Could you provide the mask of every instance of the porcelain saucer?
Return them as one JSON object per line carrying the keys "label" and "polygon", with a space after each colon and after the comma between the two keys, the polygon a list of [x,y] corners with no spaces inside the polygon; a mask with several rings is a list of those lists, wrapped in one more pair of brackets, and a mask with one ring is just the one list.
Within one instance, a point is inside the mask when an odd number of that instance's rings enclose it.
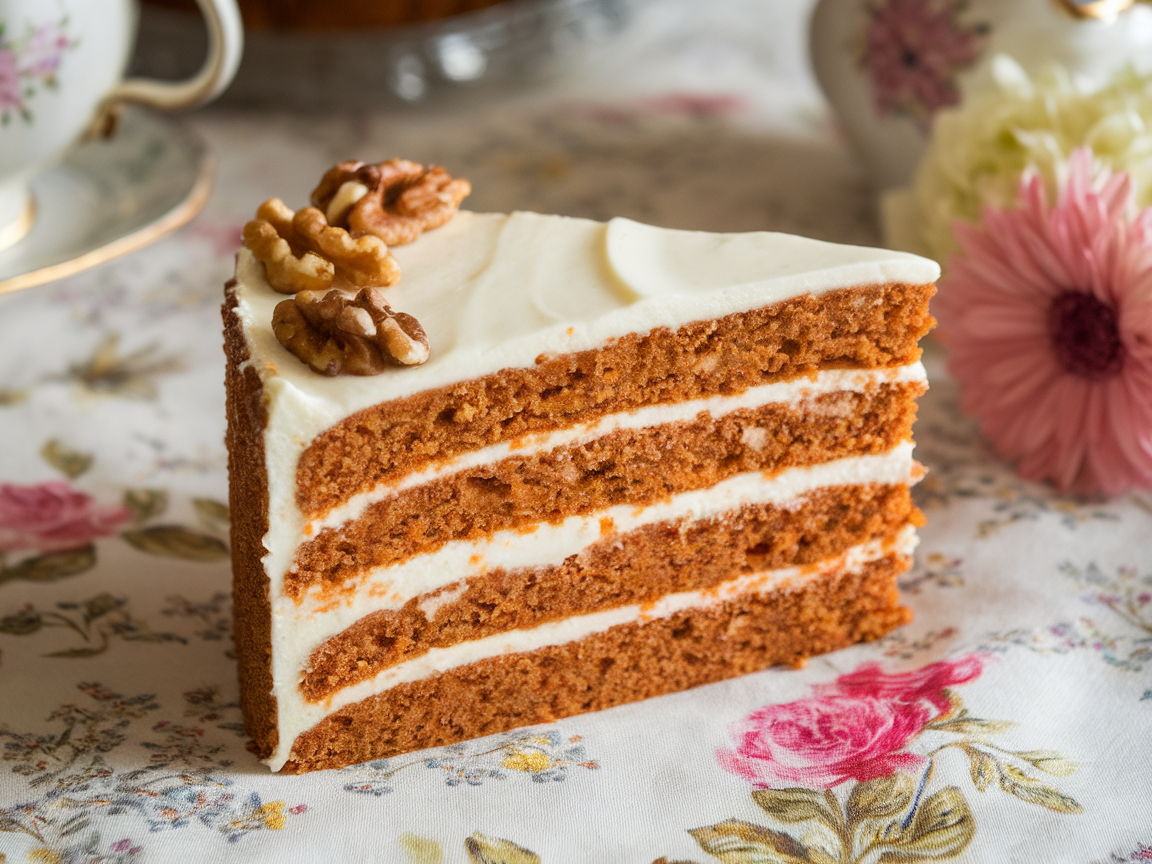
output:
{"label": "porcelain saucer", "polygon": [[191,220],[203,206],[211,190],[215,164],[207,145],[188,127],[174,118],[134,106],[125,106],[115,135],[109,140],[90,140],[72,149],[64,159],[35,178],[31,184],[36,211],[34,224],[22,240],[0,252],[0,294],[16,291],[68,276],[149,244]]}

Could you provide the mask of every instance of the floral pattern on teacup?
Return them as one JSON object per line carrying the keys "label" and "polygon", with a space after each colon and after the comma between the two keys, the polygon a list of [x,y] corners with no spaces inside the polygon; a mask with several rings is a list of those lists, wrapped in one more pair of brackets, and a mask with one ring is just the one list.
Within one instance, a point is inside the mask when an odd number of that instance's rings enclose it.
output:
{"label": "floral pattern on teacup", "polygon": [[66,16],[58,22],[35,25],[28,24],[21,35],[13,37],[6,22],[0,22],[0,125],[7,125],[15,114],[28,124],[34,120],[29,103],[42,88],[53,89],[57,88],[57,73],[66,52],[77,44],[65,34],[68,21]]}
{"label": "floral pattern on teacup", "polygon": [[965,26],[958,19],[965,5],[961,0],[879,0],[868,4],[860,63],[871,82],[875,112],[881,117],[894,114],[910,116],[925,129],[937,110],[960,103],[960,93],[956,81],[957,73],[976,64],[991,30],[986,22]]}

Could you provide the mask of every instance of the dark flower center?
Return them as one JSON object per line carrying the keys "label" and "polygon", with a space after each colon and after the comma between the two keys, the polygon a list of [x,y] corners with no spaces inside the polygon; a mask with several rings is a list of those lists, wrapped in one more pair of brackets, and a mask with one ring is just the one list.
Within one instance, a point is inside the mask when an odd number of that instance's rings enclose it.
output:
{"label": "dark flower center", "polygon": [[919,63],[919,57],[917,52],[909,48],[904,48],[901,55],[901,64],[908,68],[915,68]]}
{"label": "dark flower center", "polygon": [[1049,310],[1049,328],[1056,359],[1067,372],[1091,379],[1101,379],[1118,373],[1123,365],[1122,346],[1115,312],[1112,308],[1089,293],[1077,291],[1065,291],[1054,298]]}

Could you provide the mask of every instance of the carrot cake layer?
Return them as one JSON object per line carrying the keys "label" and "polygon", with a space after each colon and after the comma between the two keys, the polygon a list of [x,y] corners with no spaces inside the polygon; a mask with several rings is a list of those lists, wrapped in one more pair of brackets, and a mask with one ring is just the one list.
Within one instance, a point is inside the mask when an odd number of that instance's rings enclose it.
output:
{"label": "carrot cake layer", "polygon": [[309,657],[301,687],[309,701],[321,700],[340,689],[376,675],[381,670],[436,648],[619,606],[654,602],[666,594],[710,588],[734,577],[776,568],[810,566],[841,554],[854,545],[892,536],[918,517],[906,484],[825,487],[787,504],[752,504],[722,516],[699,520],[683,519],[649,524],[621,535],[609,527],[605,537],[557,565],[508,570],[499,568],[412,598],[400,608],[375,611],[321,644]]}
{"label": "carrot cake layer", "polygon": [[318,435],[302,454],[296,474],[299,506],[310,515],[319,515],[357,492],[388,482],[443,458],[529,435],[588,422],[606,414],[737,393],[771,382],[792,380],[831,368],[880,369],[906,365],[920,358],[917,342],[932,325],[927,306],[933,286],[890,284],[833,291],[819,298],[804,296],[745,313],[619,338],[604,348],[555,357],[541,356],[534,367],[508,370],[365,409]]}
{"label": "carrot cake layer", "polygon": [[734,596],[672,595],[643,613],[638,607],[601,614],[605,623],[624,616],[627,620],[584,634],[583,618],[523,633],[537,636],[520,640],[525,647],[457,664],[429,651],[419,669],[410,669],[385,690],[340,706],[296,737],[289,757],[279,769],[288,773],[336,767],[458,741],[658,696],[783,664],[800,665],[808,657],[880,637],[911,618],[899,602],[895,579],[911,564],[907,555],[893,552],[822,579],[817,573],[797,584],[756,591],[753,578],[732,585]]}
{"label": "carrot cake layer", "polygon": [[618,505],[644,506],[682,492],[706,488],[743,472],[778,472],[785,468],[829,462],[846,456],[882,453],[910,438],[916,399],[924,387],[918,383],[884,384],[867,393],[838,391],[792,406],[775,403],[753,409],[740,409],[717,417],[703,412],[692,420],[613,432],[588,442],[474,467],[401,491],[368,505],[360,517],[337,528],[328,528],[298,546],[293,569],[285,576],[284,593],[298,599],[314,584],[341,585],[367,569],[396,564],[456,540],[476,540],[499,531],[531,529],[539,522],[555,523],[569,516],[594,512]]}

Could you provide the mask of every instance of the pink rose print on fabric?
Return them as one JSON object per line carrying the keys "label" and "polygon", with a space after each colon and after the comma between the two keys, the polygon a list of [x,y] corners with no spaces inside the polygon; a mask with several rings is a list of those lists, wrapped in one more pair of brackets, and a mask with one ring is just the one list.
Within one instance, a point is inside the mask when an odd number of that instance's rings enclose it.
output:
{"label": "pink rose print on fabric", "polygon": [[923,731],[928,723],[953,710],[944,688],[976,679],[983,669],[984,657],[972,654],[956,661],[940,662],[910,673],[885,674],[875,662],[838,678],[835,683],[816,688],[817,697],[763,708],[733,726],[732,734],[738,745],[735,750],[721,749],[716,756],[724,769],[753,782],[758,788],[777,788],[802,784],[826,790],[851,779],[863,782],[890,774],[901,769],[915,770],[926,761],[920,756],[900,751]]}
{"label": "pink rose print on fabric", "polygon": [[987,658],[979,654],[971,654],[954,661],[942,661],[912,672],[897,674],[889,674],[882,671],[878,663],[869,663],[848,674],[840,676],[834,684],[817,687],[817,692],[896,701],[903,704],[916,704],[927,701],[937,709],[938,713],[932,720],[951,712],[954,706],[945,692],[945,688],[975,680],[981,673]]}
{"label": "pink rose print on fabric", "polygon": [[783,788],[800,784],[827,790],[850,779],[867,781],[904,769],[915,770],[925,761],[919,756],[898,751],[917,736],[931,718],[929,710],[919,705],[861,697],[828,696],[767,707],[748,716],[730,730],[737,741],[736,750],[718,750],[717,758],[722,768],[752,782],[758,788]]}
{"label": "pink rose print on fabric", "polygon": [[85,546],[97,538],[114,534],[120,526],[132,519],[132,513],[120,505],[99,505],[89,496],[73,488],[67,482],[54,480],[31,486],[0,484],[0,551],[34,550],[40,552],[52,552]]}
{"label": "pink rose print on fabric", "polygon": [[964,28],[957,20],[963,5],[959,0],[888,0],[869,4],[869,20],[864,36],[864,50],[860,61],[871,81],[876,113],[882,116],[898,113],[909,114],[924,127],[939,109],[960,103],[960,94],[955,78],[957,72],[973,65],[979,57],[989,29],[985,23]]}

